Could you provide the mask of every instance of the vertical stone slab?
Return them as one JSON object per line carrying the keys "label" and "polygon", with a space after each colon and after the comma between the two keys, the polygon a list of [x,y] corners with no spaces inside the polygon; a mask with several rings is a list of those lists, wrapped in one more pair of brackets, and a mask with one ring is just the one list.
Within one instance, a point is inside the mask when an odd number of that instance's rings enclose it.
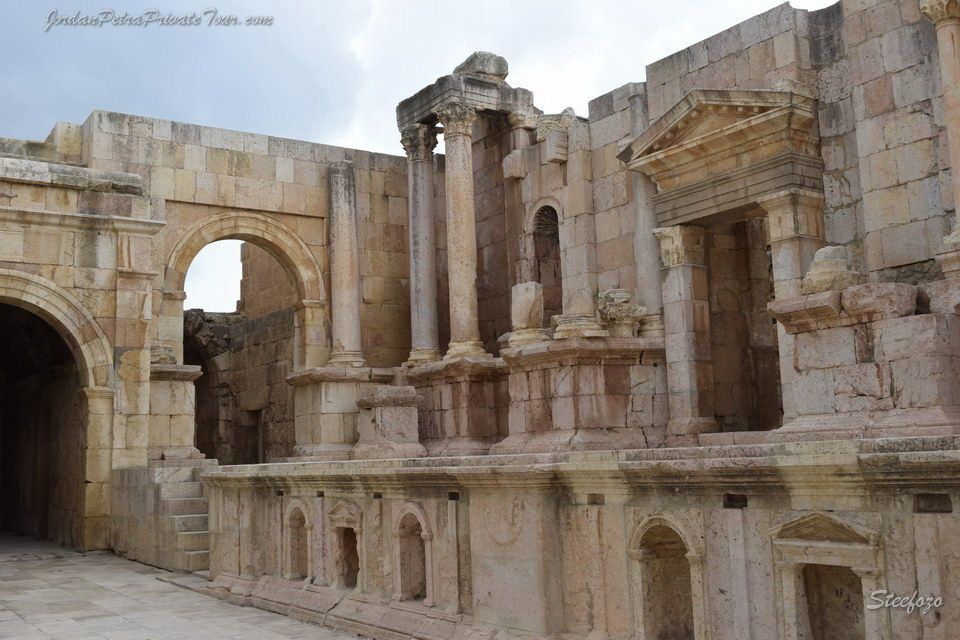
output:
{"label": "vertical stone slab", "polygon": [[955,202],[960,202],[960,4],[955,0],[922,0],[921,11],[936,27],[944,107],[944,114],[949,144],[950,165],[952,169],[952,185]]}
{"label": "vertical stone slab", "polygon": [[532,488],[512,489],[501,487],[495,490],[483,488],[471,490],[470,511],[471,532],[470,545],[474,600],[474,617],[477,622],[494,624],[539,634],[549,634],[561,631],[564,623],[563,612],[559,517],[557,498],[551,491]]}

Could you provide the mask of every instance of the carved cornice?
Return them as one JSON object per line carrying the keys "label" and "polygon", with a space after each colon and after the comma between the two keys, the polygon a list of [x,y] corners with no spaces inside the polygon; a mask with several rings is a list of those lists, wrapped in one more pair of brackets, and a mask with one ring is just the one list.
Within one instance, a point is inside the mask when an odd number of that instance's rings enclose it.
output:
{"label": "carved cornice", "polygon": [[675,267],[686,264],[690,265],[701,266],[705,265],[705,255],[703,242],[704,236],[704,228],[696,225],[676,225],[674,226],[654,229],[653,233],[660,243],[661,261],[665,268]]}
{"label": "carved cornice", "polygon": [[960,0],[922,0],[920,8],[923,15],[932,22],[937,25],[943,22],[952,21],[960,21]]}
{"label": "carved cornice", "polygon": [[437,144],[437,130],[433,125],[418,124],[406,127],[401,130],[401,142],[406,152],[408,159],[412,161],[421,161],[429,159],[429,158]]}
{"label": "carved cornice", "polygon": [[471,136],[473,125],[476,119],[476,108],[460,102],[447,102],[437,108],[435,112],[444,129],[444,138],[458,135]]}

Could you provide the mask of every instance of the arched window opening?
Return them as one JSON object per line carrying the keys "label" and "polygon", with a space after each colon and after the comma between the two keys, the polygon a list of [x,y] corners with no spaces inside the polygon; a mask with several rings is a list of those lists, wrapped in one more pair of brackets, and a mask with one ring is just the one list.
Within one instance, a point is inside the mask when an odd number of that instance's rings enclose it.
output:
{"label": "arched window opening", "polygon": [[807,606],[807,618],[810,633],[803,636],[816,640],[866,640],[864,618],[864,604],[862,584],[859,576],[848,567],[814,564],[807,564],[802,569],[803,588]]}
{"label": "arched window opening", "polygon": [[309,577],[309,540],[308,531],[304,514],[298,507],[291,511],[288,521],[288,568],[287,575],[288,579],[300,580]]}
{"label": "arched window opening", "polygon": [[533,218],[533,276],[543,287],[545,323],[549,324],[550,318],[562,312],[562,279],[558,213],[553,207],[545,206],[539,209]]}
{"label": "arched window opening", "polygon": [[401,518],[397,533],[398,549],[400,560],[400,600],[424,600],[427,595],[426,568],[426,554],[421,523],[413,513],[407,513]]}
{"label": "arched window opening", "polygon": [[358,548],[358,538],[355,529],[347,527],[338,529],[341,565],[341,576],[344,587],[352,589],[356,587],[360,564]]}
{"label": "arched window opening", "polygon": [[239,240],[221,240],[207,245],[197,253],[186,274],[184,311],[184,363],[202,366],[202,375],[196,380],[196,447],[208,457],[217,459],[223,464],[243,464],[260,463],[293,455],[295,442],[293,404],[293,388],[284,381],[293,368],[295,305],[298,299],[297,289],[287,270],[270,252],[256,244]]}
{"label": "arched window opening", "polygon": [[52,540],[68,546],[82,545],[82,501],[85,439],[80,392],[81,382],[76,362],[70,349],[59,333],[42,318],[18,306],[0,303],[0,411],[0,528]]}
{"label": "arched window opening", "polygon": [[653,640],[694,640],[694,623],[690,568],[685,544],[679,535],[666,525],[656,524],[645,532],[640,542],[640,551],[644,637]]}

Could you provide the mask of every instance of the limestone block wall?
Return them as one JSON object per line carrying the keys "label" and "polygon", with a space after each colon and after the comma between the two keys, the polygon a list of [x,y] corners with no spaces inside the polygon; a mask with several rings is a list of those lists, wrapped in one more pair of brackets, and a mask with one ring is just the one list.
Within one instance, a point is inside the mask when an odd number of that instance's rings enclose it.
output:
{"label": "limestone block wall", "polygon": [[294,285],[287,274],[273,256],[253,243],[245,242],[241,247],[242,278],[240,292],[241,304],[239,309],[247,319],[259,318],[274,312],[291,308],[297,301],[297,293]]}
{"label": "limestone block wall", "polygon": [[[362,318],[367,330],[363,340],[368,362],[391,366],[404,361],[408,347],[409,301],[406,289],[406,166],[403,158],[299,141],[95,110],[83,125],[83,161],[92,168],[131,172],[141,176],[151,200],[150,212],[143,216],[166,222],[155,243],[153,260],[158,269],[166,265],[174,249],[197,224],[224,213],[241,211],[265,215],[278,222],[303,242],[316,260],[325,279],[329,273],[326,218],[330,204],[327,181],[329,163],[345,159],[353,161],[356,175],[363,296]],[[164,298],[158,292],[156,329],[159,340],[181,350],[182,323],[178,300]],[[246,238],[276,253],[277,249],[259,238]],[[202,238],[208,242],[230,236],[229,231]]]}
{"label": "limestone block wall", "polygon": [[[279,467],[222,469],[209,472],[212,542],[211,573],[218,596],[271,609],[296,603],[298,614],[379,639],[430,628],[440,637],[498,632],[509,638],[541,638],[564,632],[577,639],[604,633],[612,638],[630,638],[668,628],[688,636],[735,640],[747,630],[759,637],[789,638],[825,621],[850,637],[932,639],[960,624],[957,585],[960,567],[950,545],[958,534],[955,443],[936,438],[901,441],[806,443],[715,449],[711,458],[691,459],[689,449],[553,457],[548,469],[545,458],[530,455],[429,468],[387,460],[286,466],[280,490]],[[397,587],[420,563],[396,562],[410,549],[397,527],[403,513],[414,513],[423,530],[423,562],[429,574],[426,599],[409,601]],[[869,595],[879,589],[897,593],[941,594],[944,606],[923,616],[900,609],[867,609]],[[309,548],[309,571],[291,579],[288,568],[304,544]],[[305,516],[306,543],[296,534],[297,509]],[[810,596],[830,585],[822,601]],[[342,531],[350,529],[350,544],[344,548]],[[925,475],[936,468],[936,481]]]}
{"label": "limestone block wall", "polygon": [[921,17],[918,2],[891,0],[865,3],[844,1],[819,11],[798,10],[784,4],[647,66],[646,79],[646,106],[648,122],[653,122],[693,88],[773,88],[782,85],[817,97],[823,162],[825,239],[829,243],[850,245],[860,267],[879,280],[903,279],[918,283],[936,278],[939,272],[932,258],[949,226],[948,216],[954,209],[949,181],[939,67],[933,24]]}

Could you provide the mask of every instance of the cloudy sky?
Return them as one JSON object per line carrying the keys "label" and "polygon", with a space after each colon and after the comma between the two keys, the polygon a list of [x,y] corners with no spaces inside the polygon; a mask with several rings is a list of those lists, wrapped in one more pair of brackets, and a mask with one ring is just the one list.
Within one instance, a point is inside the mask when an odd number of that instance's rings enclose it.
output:
{"label": "cloudy sky", "polygon": [[[143,3],[0,0],[0,137],[43,139],[57,120],[82,122],[92,109],[110,110],[385,152],[401,154],[393,107],[402,99],[450,71],[473,50],[488,50],[506,57],[510,65],[509,83],[533,90],[537,106],[551,113],[570,106],[584,116],[589,99],[626,83],[643,80],[645,65],[778,4],[775,0],[487,0],[483,1],[333,0],[251,2],[158,0]],[[188,279],[188,306],[232,311],[239,289],[239,243],[224,242],[211,245],[195,261]],[[93,14],[112,7],[116,14],[158,9],[163,14],[200,13],[215,7],[218,16],[273,16],[272,27],[241,26],[54,26],[45,32],[51,10],[62,16]],[[817,9],[833,3],[824,0],[793,0],[796,8]]]}

